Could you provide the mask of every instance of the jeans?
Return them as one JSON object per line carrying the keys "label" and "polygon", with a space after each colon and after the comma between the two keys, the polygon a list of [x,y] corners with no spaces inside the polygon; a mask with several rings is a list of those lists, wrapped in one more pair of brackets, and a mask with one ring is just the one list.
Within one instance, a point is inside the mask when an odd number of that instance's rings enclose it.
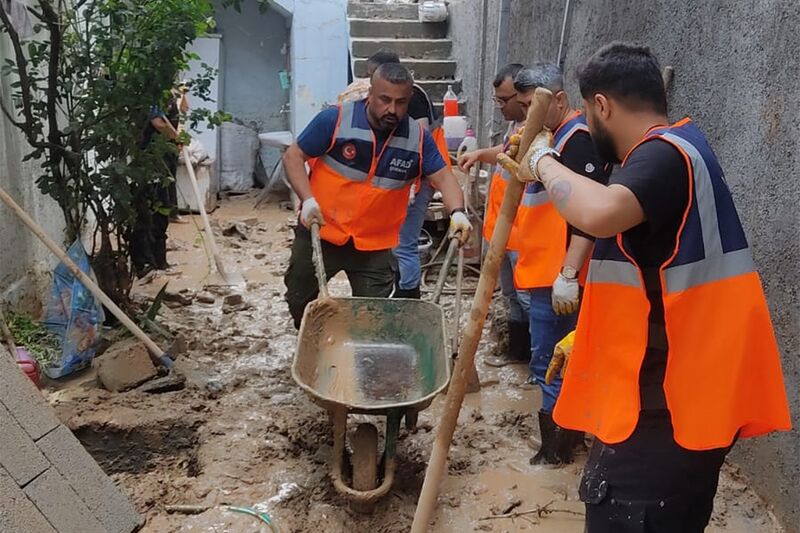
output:
{"label": "jeans", "polygon": [[400,230],[398,246],[393,249],[393,253],[397,261],[400,279],[399,284],[400,289],[407,290],[419,287],[421,280],[421,266],[418,245],[419,238],[425,219],[427,207],[433,196],[434,190],[428,181],[423,179],[414,200],[408,208],[406,218]]}
{"label": "jeans", "polygon": [[551,414],[563,384],[559,373],[550,385],[545,383],[546,372],[552,358],[555,345],[576,327],[578,312],[567,315],[557,315],[552,306],[552,288],[538,288],[530,291],[530,317],[531,359],[529,367],[532,375],[542,391],[543,398],[541,411]]}
{"label": "jeans", "polygon": [[529,320],[530,298],[528,291],[516,289],[514,281],[514,269],[518,259],[518,251],[507,250],[502,263],[499,275],[500,281],[501,291],[507,303],[509,311],[509,321],[514,322],[526,322]]}

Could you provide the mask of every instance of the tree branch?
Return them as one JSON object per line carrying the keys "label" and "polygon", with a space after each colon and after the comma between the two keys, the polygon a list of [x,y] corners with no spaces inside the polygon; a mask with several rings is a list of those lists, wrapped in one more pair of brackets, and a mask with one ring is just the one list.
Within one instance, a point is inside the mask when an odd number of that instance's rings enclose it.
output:
{"label": "tree branch", "polygon": [[14,51],[17,73],[20,83],[20,91],[23,105],[22,110],[26,126],[23,130],[29,143],[33,145],[37,142],[34,126],[35,122],[33,117],[32,108],[32,99],[31,84],[28,72],[28,63],[23,50],[19,34],[11,22],[5,8],[0,8],[0,20],[6,29]]}

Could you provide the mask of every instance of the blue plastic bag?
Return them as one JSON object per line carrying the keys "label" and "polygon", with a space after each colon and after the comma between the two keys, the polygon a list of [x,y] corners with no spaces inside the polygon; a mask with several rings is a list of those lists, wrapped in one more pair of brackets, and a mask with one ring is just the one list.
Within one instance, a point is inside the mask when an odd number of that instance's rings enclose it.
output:
{"label": "blue plastic bag", "polygon": [[[62,350],[58,363],[43,370],[47,376],[54,379],[68,375],[89,366],[95,354],[97,344],[100,339],[102,325],[105,319],[102,306],[85,286],[74,276],[66,265],[59,263],[53,274],[53,283],[50,300],[46,309],[44,324],[52,332],[60,337]],[[96,281],[87,255],[79,239],[70,248],[67,253],[80,270]]]}

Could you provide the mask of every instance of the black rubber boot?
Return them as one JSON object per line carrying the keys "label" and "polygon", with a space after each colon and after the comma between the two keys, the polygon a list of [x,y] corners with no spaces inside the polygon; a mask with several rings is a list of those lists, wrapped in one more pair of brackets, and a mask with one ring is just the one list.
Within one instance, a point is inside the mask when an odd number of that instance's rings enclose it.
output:
{"label": "black rubber boot", "polygon": [[509,330],[509,358],[514,361],[529,362],[531,357],[530,336],[529,322],[525,322],[509,322],[508,326]]}
{"label": "black rubber boot", "polygon": [[512,321],[507,323],[508,335],[508,348],[506,354],[499,357],[495,356],[486,358],[485,362],[488,366],[497,367],[505,366],[509,364],[528,363],[531,357],[530,344],[529,326],[528,322],[516,322]]}
{"label": "black rubber boot", "polygon": [[556,447],[556,451],[558,462],[562,464],[570,464],[574,462],[574,454],[576,450],[577,436],[583,437],[583,432],[569,430],[556,426],[555,435]]}
{"label": "black rubber boot", "polygon": [[557,427],[550,413],[546,413],[540,410],[538,413],[538,417],[541,439],[541,446],[538,452],[530,460],[530,464],[535,465],[557,465],[561,462],[558,456],[558,440],[557,432],[560,428]]}
{"label": "black rubber boot", "polygon": [[421,299],[421,291],[419,286],[411,289],[402,289],[396,286],[393,296],[393,298],[419,299]]}

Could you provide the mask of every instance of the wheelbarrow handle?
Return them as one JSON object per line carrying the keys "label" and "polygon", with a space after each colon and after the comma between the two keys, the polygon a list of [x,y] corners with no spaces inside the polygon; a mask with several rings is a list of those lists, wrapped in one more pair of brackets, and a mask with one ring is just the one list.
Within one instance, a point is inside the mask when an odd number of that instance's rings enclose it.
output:
{"label": "wheelbarrow handle", "polygon": [[312,252],[313,260],[321,298],[328,298],[329,294],[327,284],[327,279],[323,256],[322,252],[320,232],[320,227],[318,223],[314,222],[311,226]]}
{"label": "wheelbarrow handle", "polygon": [[433,292],[432,302],[438,304],[442,294],[446,280],[448,271],[459,248],[459,244],[458,233],[450,237],[450,242]]}

